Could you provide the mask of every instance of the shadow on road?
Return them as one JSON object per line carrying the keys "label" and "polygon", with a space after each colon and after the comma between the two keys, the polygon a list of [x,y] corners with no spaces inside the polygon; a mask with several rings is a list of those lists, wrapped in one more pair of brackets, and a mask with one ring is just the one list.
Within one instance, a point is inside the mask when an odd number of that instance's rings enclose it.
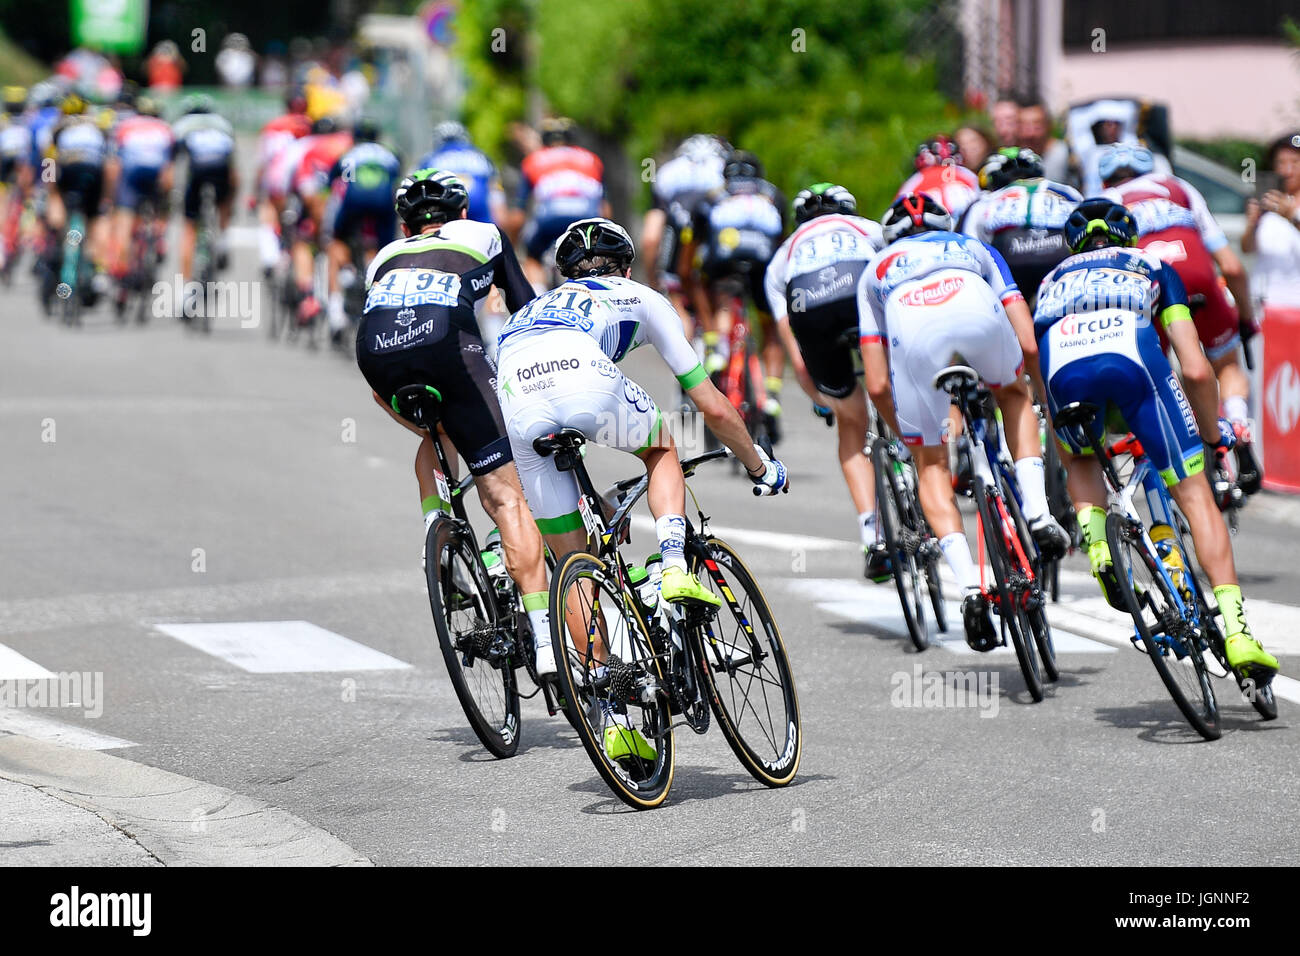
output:
{"label": "shadow on road", "polygon": [[[677,806],[693,801],[715,799],[733,794],[767,792],[773,789],[759,783],[747,773],[707,766],[692,765],[686,768],[678,767],[665,806]],[[604,782],[593,770],[592,775],[581,781],[570,784],[567,789],[576,793],[596,793],[607,797],[583,808],[582,813],[597,815],[638,812],[613,796]],[[792,791],[811,783],[837,779],[834,775],[818,774],[799,774],[791,784],[781,790]]]}
{"label": "shadow on road", "polygon": [[[1188,724],[1172,701],[1167,699],[1156,699],[1147,702],[1121,707],[1100,708],[1097,712],[1097,720],[1121,729],[1141,729],[1138,738],[1151,743],[1170,745],[1213,743],[1205,740]],[[1224,734],[1235,731],[1255,731],[1286,728],[1286,723],[1279,720],[1263,722],[1253,712],[1225,708],[1223,700],[1219,700],[1221,723]]]}
{"label": "shadow on road", "polygon": [[[582,747],[564,719],[558,715],[552,720],[543,719],[525,721],[517,755],[521,755],[535,749],[546,749],[564,751]],[[499,759],[486,750],[472,729],[464,726],[438,728],[426,738],[431,741],[456,744],[466,748],[458,756],[459,761],[474,763],[490,763]]]}

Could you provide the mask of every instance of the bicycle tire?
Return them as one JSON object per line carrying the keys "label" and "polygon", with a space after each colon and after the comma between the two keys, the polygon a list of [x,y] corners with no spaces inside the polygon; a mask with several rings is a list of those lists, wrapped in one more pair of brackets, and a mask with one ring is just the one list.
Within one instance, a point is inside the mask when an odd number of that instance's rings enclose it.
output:
{"label": "bicycle tire", "polygon": [[[715,622],[729,613],[734,623],[731,638],[721,632],[721,641],[710,634],[711,625],[692,629],[699,669],[708,689],[710,706],[730,747],[747,771],[760,783],[773,788],[786,786],[795,778],[801,759],[803,742],[797,690],[779,629],[759,584],[734,549],[721,539],[711,537],[698,541],[703,550],[692,553],[692,571],[724,601]],[[782,711],[779,722],[773,720],[768,687],[779,687]],[[762,706],[769,719],[764,728],[756,702],[750,699],[756,681],[762,693]],[[729,649],[742,649],[741,639],[750,641],[747,662]],[[760,647],[758,633],[751,622],[756,618],[766,638],[766,648]]]}
{"label": "bicycle tire", "polygon": [[[1043,567],[1046,563],[1039,555],[1037,568],[1031,568],[1035,573],[1036,586],[1031,588],[1030,597],[1033,606],[1025,611],[1037,647],[1039,661],[1044,675],[1049,682],[1056,682],[1060,676],[1056,661],[1054,643],[1046,611],[1046,602],[1042,584]],[[1036,549],[1028,523],[1019,504],[1014,495],[1008,495],[1004,501],[1019,534],[1021,546],[1027,556],[1033,554]]]}
{"label": "bicycle tire", "polygon": [[[674,776],[672,717],[664,691],[663,667],[634,602],[634,596],[619,583],[619,577],[600,557],[575,550],[561,559],[552,577],[549,596],[552,643],[557,663],[556,679],[570,719],[592,763],[611,791],[624,803],[637,810],[653,809],[665,801]],[[633,754],[616,760],[605,753],[605,705],[624,711],[629,726],[634,709],[642,722],[636,727],[655,750],[654,758],[643,758]],[[629,656],[619,655],[619,690],[610,666],[598,678],[592,665],[597,663],[590,639],[581,651],[571,637],[570,619],[564,610],[572,605],[572,621],[589,636],[602,629],[604,642]],[[657,684],[660,689],[647,702],[629,691],[640,684]]]}
{"label": "bicycle tire", "polygon": [[985,486],[982,479],[977,476],[975,480],[975,495],[984,532],[985,547],[998,591],[997,609],[1000,628],[1005,636],[1009,634],[1028,692],[1035,703],[1041,702],[1045,696],[1032,630],[1024,609],[1020,606],[1019,597],[1012,588],[1010,554],[1002,529],[1001,514],[994,504],[1000,497]]}
{"label": "bicycle tire", "polygon": [[[1156,640],[1151,627],[1164,621],[1166,628],[1178,613],[1176,603],[1163,574],[1158,556],[1152,554],[1141,537],[1133,532],[1129,519],[1117,513],[1109,513],[1106,520],[1107,539],[1119,588],[1139,636],[1164,685],[1185,718],[1202,737],[1213,741],[1221,736],[1220,718],[1210,676],[1200,652],[1199,642],[1182,640],[1181,644],[1191,659],[1194,681],[1186,681],[1188,667],[1176,656],[1171,661],[1169,644]],[[1134,575],[1141,574],[1141,580],[1135,584]],[[1163,606],[1156,606],[1157,597]]]}
{"label": "bicycle tire", "polygon": [[894,477],[893,461],[889,452],[890,443],[881,436],[873,441],[871,455],[875,478],[878,515],[891,561],[892,575],[895,583],[909,636],[917,651],[925,651],[930,645],[927,624],[925,619],[921,569],[918,565],[916,550],[907,546],[907,534],[916,530],[906,527],[907,518]]}
{"label": "bicycle tire", "polygon": [[[1229,677],[1236,680],[1226,656],[1226,643],[1220,627],[1210,611],[1204,596],[1203,586],[1198,579],[1196,586],[1196,592],[1200,615],[1211,650],[1220,665],[1227,672]],[[1244,683],[1238,680],[1238,685],[1243,695],[1265,722],[1276,719],[1278,713],[1276,699],[1271,682],[1260,689],[1251,679]]]}
{"label": "bicycle tire", "polygon": [[[472,729],[485,748],[497,758],[508,758],[517,752],[520,728],[520,704],[515,672],[506,654],[497,655],[498,659],[478,655],[498,633],[496,599],[472,537],[463,533],[455,520],[441,516],[431,524],[426,537],[426,580],[439,643],[454,690]],[[459,562],[460,580],[469,582],[476,593],[466,594],[456,583],[456,564]]]}

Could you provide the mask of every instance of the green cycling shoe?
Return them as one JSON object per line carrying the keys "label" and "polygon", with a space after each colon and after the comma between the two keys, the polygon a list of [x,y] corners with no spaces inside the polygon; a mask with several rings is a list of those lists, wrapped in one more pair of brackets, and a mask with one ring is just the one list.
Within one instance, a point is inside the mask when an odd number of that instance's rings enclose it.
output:
{"label": "green cycling shoe", "polygon": [[1225,641],[1225,653],[1230,667],[1244,678],[1254,679],[1258,686],[1266,686],[1278,672],[1279,666],[1275,657],[1266,652],[1260,643],[1247,630],[1228,637]]}
{"label": "green cycling shoe", "polygon": [[1091,543],[1088,547],[1089,559],[1093,576],[1097,581],[1108,604],[1117,610],[1128,612],[1122,595],[1118,580],[1115,574],[1114,565],[1108,543],[1104,539]]}
{"label": "green cycling shoe", "polygon": [[626,727],[616,722],[604,728],[604,748],[606,756],[615,761],[631,758],[636,758],[646,761],[653,761],[658,753],[637,729]]}
{"label": "green cycling shoe", "polygon": [[683,601],[696,601],[716,607],[721,607],[721,598],[706,588],[695,576],[675,567],[667,567],[663,570],[660,586],[660,593],[665,600],[675,603]]}

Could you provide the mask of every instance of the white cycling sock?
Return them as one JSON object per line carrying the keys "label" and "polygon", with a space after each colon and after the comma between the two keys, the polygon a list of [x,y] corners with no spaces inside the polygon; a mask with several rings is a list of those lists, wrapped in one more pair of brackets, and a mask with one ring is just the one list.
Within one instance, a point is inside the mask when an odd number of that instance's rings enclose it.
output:
{"label": "white cycling sock", "polygon": [[1042,517],[1048,515],[1049,511],[1045,488],[1045,473],[1043,459],[1039,457],[1027,457],[1015,461],[1015,473],[1023,498],[1023,509],[1025,520],[1032,524]]}
{"label": "white cycling sock", "polygon": [[864,547],[869,547],[875,544],[878,539],[877,513],[873,511],[858,514],[861,540]]}
{"label": "white cycling sock", "polygon": [[656,533],[660,546],[660,552],[664,567],[676,567],[684,571],[688,570],[684,555],[685,531],[685,517],[679,514],[667,514],[659,517],[656,521]]}
{"label": "white cycling sock", "polygon": [[328,323],[331,331],[337,331],[347,327],[347,318],[344,311],[343,295],[341,291],[330,292],[328,301],[329,307]]}
{"label": "white cycling sock", "polygon": [[979,579],[965,535],[959,531],[942,537],[939,543],[944,556],[960,586],[964,589],[979,588]]}
{"label": "white cycling sock", "polygon": [[1233,423],[1245,423],[1249,416],[1249,410],[1246,398],[1239,396],[1223,397],[1222,403],[1226,417]]}
{"label": "white cycling sock", "polygon": [[523,596],[523,603],[531,625],[536,647],[551,646],[551,634],[547,591]]}
{"label": "white cycling sock", "polygon": [[280,257],[280,246],[279,239],[273,227],[267,224],[263,223],[259,232],[259,256],[261,266],[265,269],[272,269],[278,264]]}

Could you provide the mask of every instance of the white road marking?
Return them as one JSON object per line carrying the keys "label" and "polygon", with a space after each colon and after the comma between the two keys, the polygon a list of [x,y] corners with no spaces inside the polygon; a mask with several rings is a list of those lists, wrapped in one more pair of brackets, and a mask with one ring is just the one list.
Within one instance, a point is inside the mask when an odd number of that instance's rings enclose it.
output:
{"label": "white road marking", "polygon": [[57,675],[49,671],[44,667],[4,645],[0,645],[0,681],[7,680],[35,680],[55,678]]}
{"label": "white road marking", "polygon": [[[762,547],[785,551],[834,551],[838,550],[861,551],[861,545],[854,542],[820,537],[714,525],[710,522],[709,529],[711,533],[731,543]],[[632,527],[652,535],[656,532],[654,520],[649,516],[634,514],[631,520]]]}
{"label": "white road marking", "polygon": [[188,645],[251,673],[346,672],[411,668],[409,664],[306,621],[254,621],[256,622],[154,624],[158,630]]}
{"label": "white road marking", "polygon": [[0,733],[8,733],[45,741],[77,749],[98,751],[134,747],[136,743],[93,731],[77,725],[69,724],[29,710],[9,708],[0,708]]}

